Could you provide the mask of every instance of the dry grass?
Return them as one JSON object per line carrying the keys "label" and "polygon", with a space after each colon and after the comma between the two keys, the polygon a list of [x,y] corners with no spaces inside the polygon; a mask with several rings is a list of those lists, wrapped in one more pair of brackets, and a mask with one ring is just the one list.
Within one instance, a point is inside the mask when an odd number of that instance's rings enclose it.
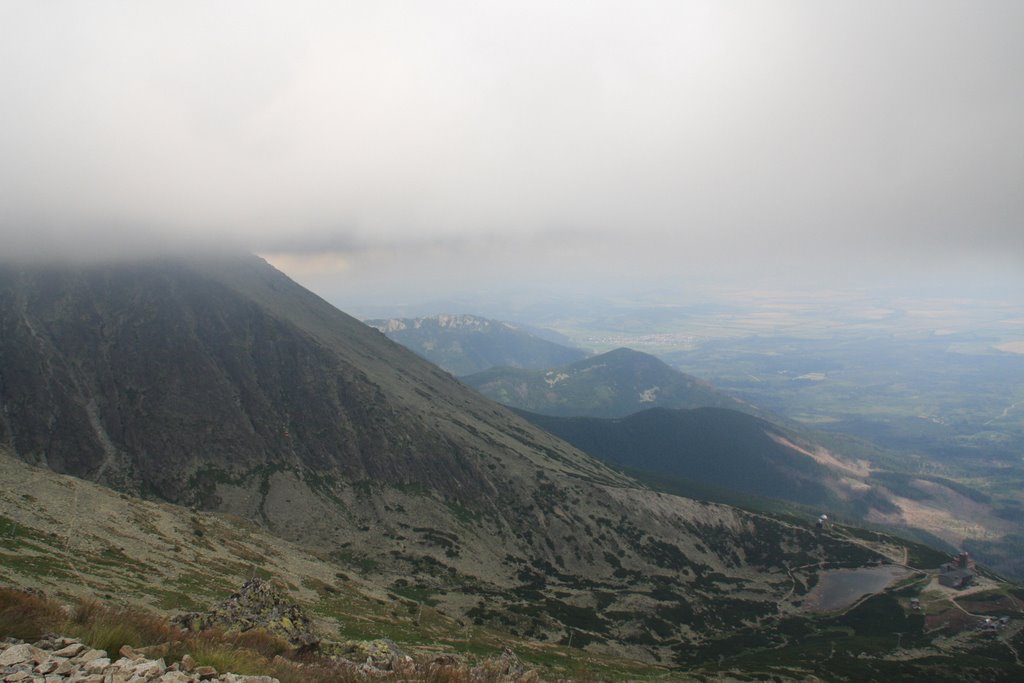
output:
{"label": "dry grass", "polygon": [[27,641],[37,640],[53,629],[53,625],[65,617],[59,606],[43,597],[11,589],[0,589],[0,636],[8,636]]}
{"label": "dry grass", "polygon": [[54,625],[51,630],[82,640],[93,647],[115,653],[124,645],[143,647],[181,639],[182,631],[168,623],[166,619],[138,610],[125,607],[110,607],[94,600],[82,600],[72,606],[70,616],[62,623]]}
{"label": "dry grass", "polygon": [[[54,600],[13,589],[0,588],[0,637],[12,637],[31,642],[40,639],[47,633],[55,633],[76,638],[90,646],[115,655],[124,644],[136,648],[147,648],[151,658],[162,657],[170,663],[188,654],[200,665],[212,666],[220,672],[231,672],[244,675],[270,675],[285,683],[353,683],[367,680],[356,664],[298,653],[282,638],[260,629],[241,633],[225,632],[211,629],[197,633],[185,631],[169,623],[166,619],[138,609],[120,606],[108,606],[95,600],[81,600],[70,606],[62,606]],[[474,669],[464,662],[422,663],[400,673],[395,680],[428,683],[496,683],[505,678],[499,660],[489,660]]]}
{"label": "dry grass", "polygon": [[43,597],[11,589],[0,589],[0,637],[8,636],[28,641],[38,640],[48,633],[56,633],[76,638],[92,647],[115,654],[126,644],[134,648],[166,646],[166,656],[179,658],[188,652],[199,664],[213,666],[219,670],[245,674],[258,674],[266,671],[274,657],[291,655],[291,646],[279,637],[261,630],[255,630],[242,633],[226,633],[212,630],[199,633],[190,633],[170,624],[167,619],[131,607],[109,606],[95,600],[80,600],[68,607],[62,607],[54,601]]}

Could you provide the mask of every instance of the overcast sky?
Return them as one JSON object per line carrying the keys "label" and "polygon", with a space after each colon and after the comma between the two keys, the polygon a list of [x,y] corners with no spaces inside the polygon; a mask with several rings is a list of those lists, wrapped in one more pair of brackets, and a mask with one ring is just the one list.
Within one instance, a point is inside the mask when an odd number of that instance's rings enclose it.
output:
{"label": "overcast sky", "polygon": [[1024,2],[964,1],[551,2],[241,2],[64,2],[4,0],[0,5],[0,243],[4,255],[69,254],[99,256],[177,245],[233,245],[262,253],[292,274],[337,292],[382,291],[397,297],[464,288],[473,277],[558,283],[597,277],[674,277],[684,272],[814,272],[847,275],[904,271],[1023,274],[1024,266]]}

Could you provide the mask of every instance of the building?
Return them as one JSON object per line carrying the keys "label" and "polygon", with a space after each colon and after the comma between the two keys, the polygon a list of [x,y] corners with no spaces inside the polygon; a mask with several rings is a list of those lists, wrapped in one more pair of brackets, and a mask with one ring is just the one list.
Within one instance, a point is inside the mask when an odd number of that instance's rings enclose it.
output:
{"label": "building", "polygon": [[943,565],[940,569],[938,578],[941,585],[959,589],[965,588],[973,584],[975,579],[976,564],[974,560],[970,558],[968,552],[962,552],[949,562]]}

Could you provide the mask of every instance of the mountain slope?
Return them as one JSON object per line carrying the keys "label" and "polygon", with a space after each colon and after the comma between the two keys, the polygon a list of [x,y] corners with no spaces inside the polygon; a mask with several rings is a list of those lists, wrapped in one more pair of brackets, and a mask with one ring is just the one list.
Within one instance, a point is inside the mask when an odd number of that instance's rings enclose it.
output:
{"label": "mountain slope", "polygon": [[[880,557],[874,551],[737,510],[652,492],[468,389],[446,373],[336,309],[254,257],[222,257],[82,267],[0,267],[0,442],[22,459],[140,495],[243,516],[384,586],[413,588],[447,612],[541,639],[569,640],[597,651],[684,663],[700,655],[699,644],[727,636],[739,625],[767,622],[798,609],[788,566],[824,562],[863,563]],[[725,579],[734,609],[720,609]]]}
{"label": "mountain slope", "polygon": [[[468,625],[435,609],[420,587],[407,583],[387,587],[362,579],[301,547],[286,542],[237,517],[136,499],[97,485],[13,460],[0,451],[0,531],[5,541],[0,553],[0,585],[39,590],[62,601],[73,595],[91,601],[100,596],[117,605],[144,605],[161,613],[210,609],[254,575],[276,579],[315,622],[317,632],[328,639],[365,641],[385,637],[394,639],[402,650],[430,662],[440,649],[472,661],[481,655],[497,656],[510,646],[531,668],[542,664],[542,680],[635,680],[666,677],[665,662],[644,664],[598,654],[587,630],[573,629],[574,640],[558,645],[501,628]],[[731,638],[699,651],[698,664],[688,665],[685,675],[700,680],[805,680],[810,673],[825,681],[844,675],[852,680],[1015,681],[1021,668],[972,628],[960,634],[945,628],[936,636],[920,634],[923,616],[903,616],[898,605],[907,600],[907,588],[876,596],[845,615],[790,615],[776,628],[741,627]],[[995,591],[960,597],[968,607],[995,610],[1014,603],[1024,592],[1013,586],[997,586]],[[931,593],[927,617],[934,623],[964,617],[955,597]],[[662,602],[648,616],[650,624],[664,629],[665,619],[680,614],[679,607]],[[1001,636],[1019,648],[1023,634],[1016,618]],[[724,593],[719,607],[728,612],[743,603]],[[366,653],[372,643],[348,643],[340,649]],[[917,582],[910,595],[919,595],[927,583]],[[0,637],[12,625],[0,618]],[[866,539],[880,540],[876,534],[861,534]],[[522,597],[516,607],[532,604]],[[901,642],[910,649],[891,649]]]}
{"label": "mountain slope", "polygon": [[470,315],[438,315],[427,317],[365,321],[369,325],[380,330],[390,338],[428,360],[457,376],[472,374],[495,367],[542,368],[578,361],[588,356],[585,351],[561,345],[539,337],[526,330],[511,324]]}
{"label": "mountain slope", "polygon": [[539,371],[505,368],[498,368],[464,377],[463,381],[497,402],[530,412],[558,416],[623,417],[647,408],[660,407],[673,408],[721,407],[750,411],[754,408],[716,390],[704,381],[677,371],[653,356],[625,348],[621,348],[574,363]]}
{"label": "mountain slope", "polygon": [[777,427],[761,419],[732,410],[716,408],[677,410],[653,408],[622,419],[564,418],[522,413],[530,421],[592,455],[622,467],[684,478],[748,493],[832,509],[839,501],[834,489],[836,474],[787,443],[787,438]]}

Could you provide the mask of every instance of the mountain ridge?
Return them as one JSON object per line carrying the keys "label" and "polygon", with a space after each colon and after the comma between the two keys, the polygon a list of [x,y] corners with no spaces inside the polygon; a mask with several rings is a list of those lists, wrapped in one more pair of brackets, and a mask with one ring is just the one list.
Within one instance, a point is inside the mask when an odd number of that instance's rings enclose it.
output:
{"label": "mountain ridge", "polygon": [[507,367],[540,368],[581,359],[587,357],[587,352],[542,338],[524,326],[468,314],[439,314],[418,318],[369,319],[365,323],[380,330],[393,340],[457,376],[465,375],[498,366]]}
{"label": "mountain ridge", "polygon": [[541,370],[496,368],[460,378],[489,398],[505,405],[535,413],[564,417],[585,416],[607,418],[621,418],[650,407],[686,408],[709,407],[726,407],[749,412],[757,412],[755,408],[719,391],[703,380],[676,370],[654,356],[627,348],[620,348],[572,363]]}

